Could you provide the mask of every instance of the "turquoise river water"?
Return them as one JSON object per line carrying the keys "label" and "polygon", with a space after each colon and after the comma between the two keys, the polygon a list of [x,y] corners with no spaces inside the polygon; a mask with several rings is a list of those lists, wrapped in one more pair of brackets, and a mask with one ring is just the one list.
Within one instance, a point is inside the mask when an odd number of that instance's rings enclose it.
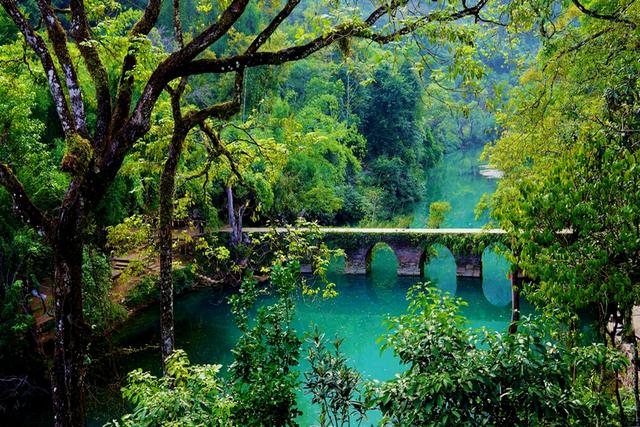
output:
{"label": "turquoise river water", "polygon": [[[365,276],[331,275],[336,283],[339,297],[329,300],[298,299],[295,326],[301,335],[315,325],[329,337],[339,336],[344,339],[342,348],[353,366],[357,367],[366,379],[389,379],[402,369],[397,360],[389,351],[381,353],[376,341],[385,331],[384,321],[388,316],[402,314],[407,307],[406,290],[421,278],[413,277],[398,277],[395,272],[397,262],[393,253],[388,247],[382,247],[374,253],[371,275]],[[488,250],[483,256],[483,279],[456,279],[454,258],[447,249],[440,247],[436,258],[427,266],[425,274],[440,288],[466,300],[468,304],[463,311],[471,327],[485,327],[491,330],[506,331],[510,317],[510,287],[507,275],[509,265],[503,258]],[[213,363],[227,365],[232,361],[231,349],[239,335],[227,306],[226,297],[209,289],[203,289],[188,294],[178,299],[175,306],[177,347],[185,349],[193,363]],[[445,221],[443,227],[478,227],[487,219],[474,220],[473,209],[483,193],[495,191],[495,182],[480,175],[478,158],[480,149],[450,154],[430,173],[425,200],[416,206],[414,226],[425,226],[428,203],[438,200],[449,200],[453,209]],[[151,307],[130,320],[115,338],[117,345],[136,346],[158,343],[158,307]],[[117,390],[111,390],[98,397],[99,404],[90,408],[90,425],[101,425],[106,421],[121,414],[125,409]],[[123,372],[139,367],[157,373],[159,369],[159,357],[157,348],[133,353],[118,360],[118,371]],[[317,409],[311,405],[308,397],[299,392],[299,405],[304,414],[297,421],[304,426],[317,424]],[[375,423],[377,416],[372,413],[366,425]]]}

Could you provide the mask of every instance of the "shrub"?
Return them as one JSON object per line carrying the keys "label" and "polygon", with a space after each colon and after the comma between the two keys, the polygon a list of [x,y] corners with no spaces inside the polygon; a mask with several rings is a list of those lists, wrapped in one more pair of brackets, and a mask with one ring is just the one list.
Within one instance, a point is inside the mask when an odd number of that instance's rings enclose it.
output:
{"label": "shrub", "polygon": [[470,331],[459,311],[462,302],[423,286],[410,289],[408,313],[389,320],[389,329],[383,349],[390,348],[407,369],[389,381],[370,386],[368,392],[371,405],[382,410],[384,421],[397,425],[431,426],[524,425],[609,425],[616,414],[608,412],[615,406],[603,373],[622,371],[629,362],[623,355],[600,344],[581,347],[572,346],[556,332],[564,330],[553,317],[527,318],[521,322],[515,334],[490,333],[484,330]]}
{"label": "shrub", "polygon": [[217,426],[232,427],[231,412],[235,403],[224,391],[222,380],[217,377],[222,365],[191,365],[186,353],[182,350],[175,350],[166,360],[166,375],[160,379],[138,368],[129,373],[127,386],[122,389],[124,398],[134,407],[133,411],[118,421],[114,420],[105,426],[134,426],[138,427],[151,426]]}
{"label": "shrub", "polygon": [[158,299],[159,298],[158,281],[158,275],[146,275],[130,290],[125,299],[125,304],[129,309],[146,305]]}
{"label": "shrub", "polygon": [[82,279],[84,298],[84,303],[83,310],[86,322],[88,323],[94,332],[99,333],[104,331],[114,324],[126,317],[126,310],[120,305],[111,301],[109,294],[112,285],[111,272],[111,267],[106,256],[93,247],[89,246],[83,251],[83,262]]}
{"label": "shrub", "polygon": [[180,294],[186,290],[194,286],[196,279],[195,274],[190,266],[187,266],[173,270],[172,274],[173,278],[173,286],[175,294]]}
{"label": "shrub", "polygon": [[429,211],[429,216],[427,222],[427,228],[440,228],[445,219],[446,214],[451,211],[452,208],[450,203],[445,201],[437,201],[430,204]]}

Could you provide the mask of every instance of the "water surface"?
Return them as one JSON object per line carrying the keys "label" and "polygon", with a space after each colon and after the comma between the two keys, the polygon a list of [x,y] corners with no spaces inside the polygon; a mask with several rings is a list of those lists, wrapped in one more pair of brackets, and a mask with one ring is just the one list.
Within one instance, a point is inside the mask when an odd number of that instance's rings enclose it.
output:
{"label": "water surface", "polygon": [[452,209],[445,217],[443,228],[478,228],[489,222],[486,214],[475,220],[474,209],[484,193],[490,194],[495,192],[497,181],[482,175],[481,172],[483,163],[479,159],[484,147],[478,146],[446,154],[437,165],[427,173],[426,190],[423,200],[417,203],[413,211],[414,219],[412,226],[418,228],[425,227],[427,222],[429,205],[435,201],[448,201],[451,205]]}

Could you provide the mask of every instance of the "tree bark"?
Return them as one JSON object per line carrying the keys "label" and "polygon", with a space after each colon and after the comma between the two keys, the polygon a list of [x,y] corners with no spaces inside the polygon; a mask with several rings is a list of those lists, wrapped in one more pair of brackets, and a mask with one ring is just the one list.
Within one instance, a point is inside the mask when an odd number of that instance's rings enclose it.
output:
{"label": "tree bark", "polygon": [[508,331],[511,335],[517,332],[517,323],[520,319],[520,293],[518,285],[518,279],[519,269],[516,267],[512,273],[511,278],[512,302],[512,312],[511,323]]}
{"label": "tree bark", "polygon": [[634,386],[634,396],[636,413],[635,414],[635,425],[640,427],[640,397],[639,374],[639,359],[637,337],[634,330],[633,332],[633,336],[631,341],[633,346],[633,368],[634,372],[633,376]]}
{"label": "tree bark", "polygon": [[52,240],[54,250],[55,282],[54,287],[56,328],[52,377],[54,420],[55,427],[84,425],[84,387],[85,367],[84,363],[87,329],[83,315],[82,277],[83,246],[81,229],[77,223],[72,225],[59,226]]}
{"label": "tree bark", "polygon": [[161,351],[163,366],[166,359],[173,351],[175,346],[174,327],[172,264],[172,236],[173,202],[175,187],[175,176],[183,145],[187,133],[176,127],[173,134],[167,159],[162,172],[160,186],[159,244],[160,248],[160,278],[159,282],[160,298],[160,321]]}
{"label": "tree bark", "polygon": [[237,246],[240,241],[241,237],[238,233],[238,223],[235,212],[234,206],[233,191],[230,185],[226,187],[227,201],[228,218],[230,230],[231,243],[233,247],[237,247]]}

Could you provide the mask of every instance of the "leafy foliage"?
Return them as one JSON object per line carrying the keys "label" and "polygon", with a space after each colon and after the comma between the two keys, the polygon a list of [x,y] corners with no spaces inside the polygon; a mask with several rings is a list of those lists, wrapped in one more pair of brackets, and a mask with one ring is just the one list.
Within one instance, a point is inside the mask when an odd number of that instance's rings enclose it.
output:
{"label": "leafy foliage", "polygon": [[[519,323],[518,333],[510,334],[470,329],[459,312],[463,302],[425,284],[416,284],[408,293],[408,313],[388,319],[389,334],[381,338],[383,350],[391,350],[405,367],[391,380],[362,382],[359,372],[347,366],[345,357],[340,350],[341,341],[337,340],[332,351],[327,348],[326,339],[316,331],[310,340],[309,353],[310,368],[305,374],[305,388],[321,409],[320,425],[342,426],[361,423],[368,410],[376,409],[383,413],[382,425],[448,426],[467,425],[616,425],[617,404],[611,388],[617,373],[625,370],[629,362],[624,355],[601,344],[575,345],[579,341],[575,332],[562,326],[554,316],[527,317]],[[361,398],[360,389],[364,386],[365,400]]]}
{"label": "leafy foliage", "polygon": [[427,228],[440,228],[445,219],[446,214],[452,210],[450,202],[440,201],[432,202],[429,207],[429,216],[427,220]]}
{"label": "leafy foliage", "polygon": [[134,406],[133,412],[124,416],[120,421],[114,420],[107,426],[182,426],[187,425],[234,426],[231,415],[235,403],[224,391],[224,383],[218,376],[221,365],[192,365],[183,350],[175,350],[166,360],[166,375],[159,378],[138,369],[129,374],[127,386],[123,388],[123,394],[126,400]]}
{"label": "leafy foliage", "polygon": [[470,331],[459,313],[461,302],[428,287],[418,285],[410,289],[408,313],[389,320],[389,332],[385,338],[383,349],[392,349],[394,353],[407,368],[393,380],[370,385],[367,393],[372,405],[381,408],[385,421],[399,425],[552,425],[609,423],[612,419],[613,397],[604,391],[607,386],[600,376],[602,371],[619,372],[625,368],[628,362],[625,357],[601,344],[593,344],[585,347],[568,345],[566,339],[558,332],[563,330],[552,318],[535,320],[528,318],[521,323],[516,334],[505,335],[483,331]]}
{"label": "leafy foliage", "polygon": [[[640,206],[638,155],[639,99],[637,42],[640,35],[638,27],[629,23],[638,21],[640,9],[635,5],[624,10],[625,18],[601,19],[591,14],[583,15],[574,4],[555,14],[546,5],[538,10],[536,2],[524,2],[516,7],[522,24],[538,20],[552,22],[557,31],[545,38],[535,63],[530,63],[520,78],[522,88],[514,90],[510,101],[497,115],[504,130],[495,145],[487,150],[492,163],[506,173],[492,202],[493,214],[504,228],[512,232],[518,245],[516,261],[526,274],[536,280],[525,289],[529,298],[542,306],[560,306],[573,313],[582,308],[596,309],[599,325],[603,331],[608,321],[621,313],[629,335],[631,307],[638,303],[638,265]],[[617,10],[624,3],[615,1],[601,5],[602,11]]]}
{"label": "leafy foliage", "polygon": [[304,387],[305,391],[312,396],[312,403],[319,405],[320,409],[319,425],[322,427],[329,426],[359,425],[366,416],[367,407],[361,392],[361,376],[357,370],[347,365],[347,359],[340,349],[342,340],[337,339],[331,343],[333,350],[329,347],[328,340],[316,328],[308,340],[308,352],[307,359],[311,368],[304,373],[305,380]]}
{"label": "leafy foliage", "polygon": [[[335,294],[332,285],[326,283],[327,257],[340,253],[318,243],[319,233],[316,225],[300,222],[298,228],[282,233],[277,230],[262,235],[255,244],[268,246],[271,255],[269,267],[262,267],[261,271],[269,273],[269,283],[265,286],[254,277],[252,269],[263,266],[255,261],[250,264],[238,291],[229,297],[232,313],[241,334],[233,350],[234,361],[229,367],[229,376],[219,388],[226,391],[224,396],[204,390],[208,383],[191,379],[192,373],[184,374],[189,386],[180,390],[182,407],[163,400],[177,397],[165,392],[154,398],[153,392],[172,386],[176,375],[169,370],[169,378],[158,379],[139,370],[130,373],[129,385],[124,389],[126,399],[136,405],[133,413],[124,417],[121,423],[133,423],[153,411],[152,423],[192,423],[185,412],[190,402],[202,401],[203,408],[216,408],[224,402],[227,411],[224,419],[218,412],[210,414],[209,422],[215,424],[251,426],[272,425],[295,425],[295,419],[299,412],[296,401],[296,391],[300,385],[298,369],[301,341],[292,325],[295,310],[293,297],[301,291],[309,296],[318,295],[321,289],[307,285],[300,272],[301,260],[313,260],[314,272],[325,284],[321,296],[328,298]],[[137,300],[128,302],[137,304],[157,293],[156,277],[145,276],[129,295]],[[210,367],[197,365],[189,368],[184,353],[180,352],[167,366],[174,370],[173,364],[178,363],[180,371],[192,369],[194,374]],[[190,268],[174,271],[176,283],[190,280]],[[220,247],[207,246],[203,251],[225,260],[229,255],[221,252]],[[200,408],[195,408],[194,420],[201,420]]]}
{"label": "leafy foliage", "polygon": [[4,290],[2,300],[3,304],[0,308],[0,349],[4,349],[0,354],[0,361],[5,365],[12,362],[12,357],[16,357],[16,361],[29,353],[27,336],[30,330],[34,325],[34,320],[33,316],[24,312],[24,306],[27,298],[25,294],[24,285],[22,281],[18,280],[11,284],[11,286]]}
{"label": "leafy foliage", "polygon": [[126,317],[126,310],[118,304],[111,301],[109,293],[112,285],[111,276],[111,266],[106,256],[93,247],[86,247],[83,256],[83,274],[82,283],[85,294],[84,305],[84,316],[94,333],[98,334],[102,334],[115,324]]}
{"label": "leafy foliage", "polygon": [[158,276],[149,274],[143,276],[138,283],[137,282],[128,293],[125,300],[125,305],[129,308],[136,308],[144,306],[158,300],[159,296],[158,283]]}
{"label": "leafy foliage", "polygon": [[[526,287],[529,298],[545,308],[560,306],[567,314],[595,306],[603,332],[610,319],[624,318],[625,335],[635,340],[629,317],[639,299],[639,160],[638,3],[619,0],[574,2],[526,1],[488,1],[490,8],[461,26],[444,19],[460,2],[438,2],[427,21],[410,15],[412,2],[376,28],[388,32],[407,24],[415,31],[416,49],[401,45],[394,39],[389,50],[343,36],[336,50],[329,49],[292,66],[262,67],[246,71],[241,116],[224,123],[210,121],[221,141],[216,145],[197,129],[189,134],[177,174],[176,218],[186,223],[197,217],[216,227],[224,223],[224,189],[233,187],[238,205],[253,224],[304,217],[328,224],[410,224],[406,211],[422,194],[425,172],[446,149],[483,141],[501,131],[500,139],[489,152],[492,162],[506,174],[493,201],[493,215],[511,235],[515,262],[534,281]],[[547,326],[525,321],[519,334],[507,337],[466,333],[450,301],[415,292],[409,316],[397,321],[388,343],[411,368],[399,380],[381,385],[376,400],[391,420],[404,423],[551,423],[562,416],[575,423],[604,419],[610,404],[594,387],[606,388],[595,368],[618,373],[621,364],[598,346],[578,350],[549,335]],[[253,278],[246,278],[234,310],[244,335],[238,344],[231,388],[238,401],[232,404],[219,387],[213,395],[199,396],[200,390],[216,388],[183,358],[175,362],[173,379],[139,377],[138,391],[128,395],[152,414],[148,422],[208,423],[291,424],[296,411],[293,391],[298,384],[294,372],[300,342],[291,327],[293,282],[307,296],[335,296],[335,287],[313,288],[299,278],[299,263],[310,260],[316,274],[326,271],[326,244],[303,242],[302,231],[283,237],[274,232],[232,253],[217,242],[199,241],[198,246],[215,268],[241,276],[246,269],[270,274],[279,302],[260,308],[251,322],[249,313],[263,291]],[[0,162],[11,167],[38,209],[55,219],[61,202],[92,184],[80,175],[100,174],[96,155],[112,152],[110,144],[93,152],[93,142],[121,131],[114,128],[90,141],[75,134],[64,138],[47,85],[48,76],[3,9],[0,13]],[[101,231],[108,225],[106,246],[119,255],[145,247],[150,258],[155,248],[154,221],[158,200],[158,177],[173,129],[170,102],[162,88],[140,139],[109,175],[116,180],[88,211],[78,241],[89,242],[83,261],[84,313],[96,331],[106,330],[123,313],[109,301],[110,276]],[[107,96],[116,95],[129,77],[136,82],[126,90],[136,102],[155,67],[173,51],[171,2],[163,2],[160,18],[148,36],[131,37],[130,27],[144,14],[138,3],[86,1],[91,40],[80,45],[70,36],[68,50],[75,63],[87,113],[89,134],[94,133],[99,114],[96,80],[80,48],[91,46],[103,62]],[[0,356],[7,367],[27,353],[27,333],[32,324],[24,292],[51,276],[51,253],[42,237],[48,228],[24,226],[14,214],[15,195],[0,191]],[[363,23],[357,5],[325,0],[306,5],[269,38],[265,51],[302,43],[352,24],[356,35]],[[344,421],[355,407],[349,396],[358,380],[336,350],[331,356],[319,340],[313,360],[338,371],[337,377],[347,381],[334,392],[329,370],[318,371],[313,389],[329,398],[324,422]],[[199,56],[204,60],[242,53],[284,2],[252,2],[230,31]],[[185,112],[226,99],[234,88],[231,76],[192,76],[186,89]],[[206,28],[230,2],[181,1],[187,38]],[[155,277],[148,276],[134,290],[127,303],[137,305],[155,297]],[[515,33],[542,40],[542,49],[534,59],[535,41],[511,64]],[[15,3],[42,36],[46,25],[33,1]],[[191,418],[182,396],[216,402]],[[193,281],[192,269],[174,272],[179,289]],[[446,205],[432,206],[431,226],[441,225]],[[123,57],[136,54],[136,66],[121,75]],[[508,104],[490,99],[514,85]],[[485,40],[495,37],[505,44],[497,52]],[[155,387],[164,393],[158,405],[149,391]],[[267,257],[255,260],[256,247],[266,248]],[[214,407],[222,411],[211,420],[203,415]],[[71,178],[83,184],[67,192]],[[56,11],[67,30],[66,11]],[[252,407],[261,408],[260,419],[249,412]],[[507,73],[522,72],[517,84]],[[79,94],[66,83],[63,92]],[[417,401],[429,408],[418,414]],[[491,111],[500,107],[496,125]],[[464,248],[479,240],[457,242]],[[59,57],[55,67],[66,68]]]}
{"label": "leafy foliage", "polygon": [[234,410],[234,420],[240,425],[252,426],[269,425],[295,426],[295,418],[298,414],[295,392],[299,384],[298,373],[294,368],[297,366],[301,342],[291,324],[294,312],[294,308],[291,294],[298,283],[299,263],[293,262],[289,264],[275,265],[271,270],[270,280],[280,298],[275,304],[258,307],[253,325],[249,325],[248,310],[255,305],[259,293],[256,287],[257,282],[250,277],[244,281],[239,293],[231,297],[232,310],[242,334],[233,350],[234,361],[229,368],[232,393],[237,404]]}

